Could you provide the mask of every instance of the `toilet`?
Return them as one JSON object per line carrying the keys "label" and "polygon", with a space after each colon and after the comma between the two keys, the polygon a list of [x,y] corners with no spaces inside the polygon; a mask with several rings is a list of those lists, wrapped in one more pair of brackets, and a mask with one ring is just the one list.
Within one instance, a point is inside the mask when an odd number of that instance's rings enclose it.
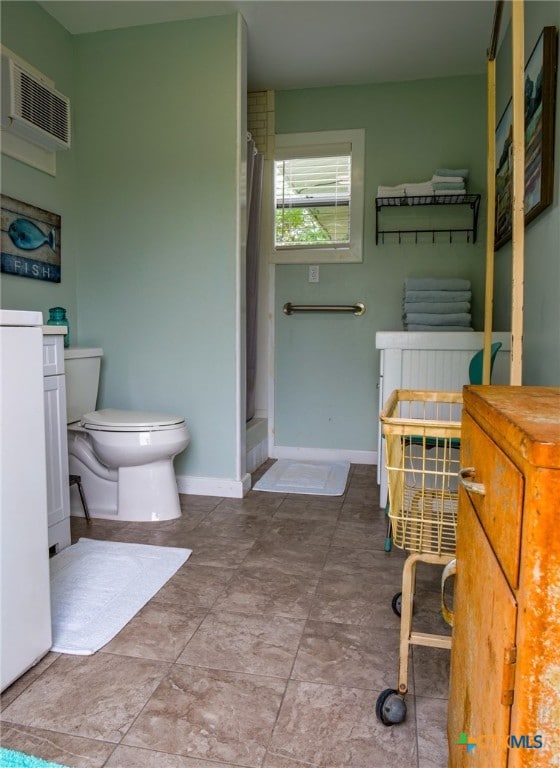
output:
{"label": "toilet", "polygon": [[[191,438],[183,417],[163,413],[109,409],[95,410],[103,350],[99,348],[68,348],[64,350],[66,383],[69,474],[79,475],[91,517],[135,522],[171,520],[182,516],[172,459],[186,448]],[[79,497],[74,496],[71,488],[71,514],[84,515]]]}

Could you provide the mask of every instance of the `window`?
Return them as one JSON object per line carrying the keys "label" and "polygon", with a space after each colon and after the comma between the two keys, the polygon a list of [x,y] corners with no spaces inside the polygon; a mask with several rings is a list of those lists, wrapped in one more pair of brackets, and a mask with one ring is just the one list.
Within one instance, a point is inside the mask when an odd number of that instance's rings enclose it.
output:
{"label": "window", "polygon": [[272,199],[273,218],[270,228],[270,238],[272,245],[272,262],[281,263],[357,262],[362,260],[363,218],[364,130],[277,135],[273,168]]}
{"label": "window", "polygon": [[275,160],[275,248],[299,246],[349,245],[350,239],[351,154],[336,156]]}

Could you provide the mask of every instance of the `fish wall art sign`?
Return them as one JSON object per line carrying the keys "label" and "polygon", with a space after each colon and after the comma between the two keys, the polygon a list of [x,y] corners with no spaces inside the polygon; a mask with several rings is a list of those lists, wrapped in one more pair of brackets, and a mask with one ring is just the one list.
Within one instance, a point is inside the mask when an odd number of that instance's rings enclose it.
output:
{"label": "fish wall art sign", "polygon": [[1,194],[1,272],[54,282],[61,282],[61,216]]}

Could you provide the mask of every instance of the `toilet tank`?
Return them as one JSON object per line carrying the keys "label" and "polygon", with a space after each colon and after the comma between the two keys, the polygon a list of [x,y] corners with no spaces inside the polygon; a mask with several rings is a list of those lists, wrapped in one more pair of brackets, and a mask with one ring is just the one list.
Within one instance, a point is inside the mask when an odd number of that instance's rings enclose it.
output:
{"label": "toilet tank", "polygon": [[87,348],[71,347],[64,349],[65,367],[65,376],[67,409],[67,423],[79,421],[84,414],[95,410],[98,391],[101,359],[104,351],[100,348]]}

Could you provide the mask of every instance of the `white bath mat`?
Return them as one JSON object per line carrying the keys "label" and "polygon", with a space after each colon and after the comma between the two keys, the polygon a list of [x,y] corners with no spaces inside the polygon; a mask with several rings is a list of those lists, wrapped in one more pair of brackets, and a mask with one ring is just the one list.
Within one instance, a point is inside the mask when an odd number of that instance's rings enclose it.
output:
{"label": "white bath mat", "polygon": [[90,655],[109,642],[159,590],[188,558],[192,552],[188,549],[94,540],[81,538],[77,543],[65,549],[50,560],[51,602],[53,643],[51,651],[79,655]]}
{"label": "white bath mat", "polygon": [[254,490],[271,492],[337,496],[344,494],[350,463],[346,462],[331,462],[299,461],[284,459],[279,459],[261,478],[254,486]]}

